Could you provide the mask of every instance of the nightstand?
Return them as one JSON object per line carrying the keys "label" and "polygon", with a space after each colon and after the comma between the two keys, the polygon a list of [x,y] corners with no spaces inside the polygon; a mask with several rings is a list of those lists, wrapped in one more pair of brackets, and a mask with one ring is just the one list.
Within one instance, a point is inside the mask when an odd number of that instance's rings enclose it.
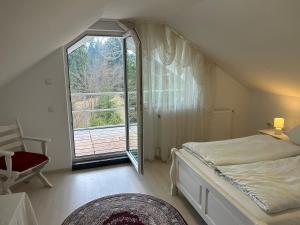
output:
{"label": "nightstand", "polygon": [[273,137],[277,139],[284,140],[289,140],[288,136],[283,133],[281,134],[275,134],[275,130],[273,129],[262,129],[264,130],[259,130],[259,133],[272,136]]}

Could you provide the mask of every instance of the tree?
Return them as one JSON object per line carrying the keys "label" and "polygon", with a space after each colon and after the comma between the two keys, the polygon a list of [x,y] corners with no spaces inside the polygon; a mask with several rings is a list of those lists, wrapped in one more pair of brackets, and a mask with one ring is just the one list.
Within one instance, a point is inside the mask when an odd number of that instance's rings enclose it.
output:
{"label": "tree", "polygon": [[[112,92],[123,92],[124,90],[123,50],[122,39],[118,37],[102,37],[88,36],[83,39],[84,43],[80,47],[69,53],[68,58],[71,93],[89,93]],[[98,126],[118,124],[124,122],[122,118],[121,112],[115,111],[107,111],[105,112],[100,112],[87,114],[81,113],[76,113],[76,120],[77,124],[74,124],[74,127],[82,127],[86,126],[86,122],[90,126]],[[108,96],[91,96],[87,96],[89,109],[101,109],[118,108],[124,105],[124,96],[122,96],[121,101],[115,102],[113,98]],[[83,107],[87,101],[81,97],[72,96],[72,103]],[[134,74],[134,65],[132,61],[135,59],[131,57],[129,69],[131,71],[130,74]],[[130,87],[136,84],[132,85],[130,80]]]}
{"label": "tree", "polygon": [[137,121],[137,114],[136,110],[137,106],[137,102],[136,89],[137,91],[136,82],[136,75],[137,77],[136,70],[136,55],[134,52],[128,51],[127,52],[127,75],[128,85],[128,107],[129,107],[128,111],[129,115],[128,115],[130,124],[131,123],[136,123]]}
{"label": "tree", "polygon": [[[90,127],[97,126],[114,125],[119,124],[123,122],[124,123],[121,118],[119,113],[116,111],[106,111],[104,112],[100,112],[94,113],[91,117],[89,121],[89,125]],[[109,109],[116,108],[116,105],[112,98],[109,96],[102,96],[99,101],[98,103],[98,107],[102,109]]]}
{"label": "tree", "polygon": [[88,88],[87,76],[86,76],[88,68],[88,56],[87,49],[85,45],[83,45],[78,48],[68,55],[69,72],[70,84],[71,92],[74,93],[80,93],[85,92]]}

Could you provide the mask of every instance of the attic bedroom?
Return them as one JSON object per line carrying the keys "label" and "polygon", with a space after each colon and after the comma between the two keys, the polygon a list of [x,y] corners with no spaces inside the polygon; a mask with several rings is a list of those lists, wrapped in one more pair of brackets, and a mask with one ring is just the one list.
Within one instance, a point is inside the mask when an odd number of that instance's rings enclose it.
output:
{"label": "attic bedroom", "polygon": [[289,0],[285,1],[233,0],[150,0],[103,0],[19,1],[1,1],[0,83],[0,225],[172,225],[300,225],[300,75],[299,56],[300,20],[299,16],[300,2]]}

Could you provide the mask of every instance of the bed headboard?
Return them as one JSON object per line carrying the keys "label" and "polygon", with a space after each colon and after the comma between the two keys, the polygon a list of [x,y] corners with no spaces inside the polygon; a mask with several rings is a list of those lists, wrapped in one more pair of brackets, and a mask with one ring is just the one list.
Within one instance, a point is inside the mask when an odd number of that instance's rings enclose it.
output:
{"label": "bed headboard", "polygon": [[233,124],[234,110],[230,109],[214,109],[211,114],[210,123],[209,140],[212,141],[218,140],[229,139],[233,138]]}

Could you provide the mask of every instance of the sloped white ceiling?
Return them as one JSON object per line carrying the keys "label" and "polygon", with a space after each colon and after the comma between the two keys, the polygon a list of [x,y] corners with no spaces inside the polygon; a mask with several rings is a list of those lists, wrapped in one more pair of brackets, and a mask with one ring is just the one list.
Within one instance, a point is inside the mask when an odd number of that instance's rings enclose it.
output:
{"label": "sloped white ceiling", "polygon": [[83,0],[29,0],[25,1],[9,0],[1,4],[0,13],[1,40],[0,45],[0,85],[17,76],[22,71],[55,49],[71,40],[99,18],[125,19],[134,18],[141,18],[164,22],[172,26],[197,45],[223,68],[249,87],[278,94],[300,97],[300,49],[299,45],[300,39],[300,1],[296,0],[172,0]]}
{"label": "sloped white ceiling", "polygon": [[[172,24],[190,39],[197,43],[221,65],[229,71],[245,84],[251,87],[265,91],[285,95],[300,96],[300,12],[300,1],[296,0],[228,0],[224,1],[208,0],[190,9],[185,17],[173,19]],[[195,28],[186,25],[193,22],[196,23]]]}

